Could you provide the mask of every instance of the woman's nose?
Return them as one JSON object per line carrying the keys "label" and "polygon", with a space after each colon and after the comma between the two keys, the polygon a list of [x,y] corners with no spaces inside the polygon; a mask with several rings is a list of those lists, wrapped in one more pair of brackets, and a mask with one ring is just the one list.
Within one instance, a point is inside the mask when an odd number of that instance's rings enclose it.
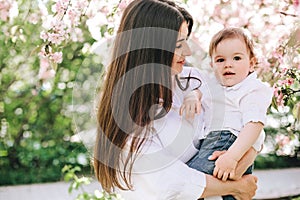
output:
{"label": "woman's nose", "polygon": [[188,44],[187,43],[186,41],[184,44],[184,48],[182,54],[184,56],[188,56],[192,55],[191,49],[190,48]]}

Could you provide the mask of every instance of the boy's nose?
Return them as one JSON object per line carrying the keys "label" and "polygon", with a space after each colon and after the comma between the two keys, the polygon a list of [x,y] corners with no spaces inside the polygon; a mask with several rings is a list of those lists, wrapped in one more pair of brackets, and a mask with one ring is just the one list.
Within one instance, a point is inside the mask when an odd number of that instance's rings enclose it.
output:
{"label": "boy's nose", "polygon": [[231,60],[227,60],[225,63],[225,68],[229,68],[232,67],[232,63]]}

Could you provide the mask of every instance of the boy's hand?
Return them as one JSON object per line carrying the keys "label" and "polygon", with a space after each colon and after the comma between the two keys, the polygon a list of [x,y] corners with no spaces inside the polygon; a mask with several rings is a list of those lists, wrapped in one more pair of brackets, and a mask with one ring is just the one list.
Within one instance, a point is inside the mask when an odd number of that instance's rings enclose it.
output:
{"label": "boy's hand", "polygon": [[180,108],[179,113],[182,117],[183,113],[185,113],[185,117],[188,119],[193,119],[196,112],[196,114],[199,114],[201,111],[201,95],[199,90],[192,90],[188,95],[184,97],[184,101],[181,107]]}
{"label": "boy's hand", "polygon": [[219,156],[215,163],[215,167],[212,175],[223,181],[226,181],[229,177],[230,179],[234,177],[235,177],[235,170],[238,163],[238,161],[234,159],[227,153],[227,152],[222,155]]}

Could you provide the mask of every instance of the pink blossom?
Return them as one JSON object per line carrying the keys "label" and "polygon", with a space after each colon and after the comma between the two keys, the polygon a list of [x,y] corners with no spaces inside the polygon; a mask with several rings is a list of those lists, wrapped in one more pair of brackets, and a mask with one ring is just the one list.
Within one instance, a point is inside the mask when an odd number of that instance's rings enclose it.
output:
{"label": "pink blossom", "polygon": [[56,52],[50,55],[51,60],[55,63],[61,63],[63,58],[62,57],[63,53],[62,55],[62,52]]}
{"label": "pink blossom", "polygon": [[1,20],[6,21],[7,21],[9,16],[9,12],[8,12],[5,10],[0,10],[1,14],[0,15]]}
{"label": "pink blossom", "polygon": [[281,68],[280,74],[283,76],[285,76],[285,74],[288,70],[289,69],[285,66],[280,65],[279,67]]}
{"label": "pink blossom", "polygon": [[283,95],[281,91],[279,90],[282,88],[275,87],[274,92],[274,97],[276,97],[276,102],[278,106],[283,106],[283,102],[284,104],[283,99]]}
{"label": "pink blossom", "polygon": [[70,1],[64,1],[58,0],[54,6],[52,7],[52,11],[55,12],[57,12],[59,16],[63,15],[65,12],[68,6],[69,2]]}
{"label": "pink blossom", "polygon": [[32,89],[31,92],[32,95],[35,96],[39,93],[38,92],[36,89]]}
{"label": "pink blossom", "polygon": [[42,74],[41,73],[40,79],[45,80],[51,79],[51,78],[55,77],[56,72],[54,71],[56,70],[51,69],[46,71]]}
{"label": "pink blossom", "polygon": [[43,30],[40,34],[40,38],[44,40],[42,41],[46,41],[48,38],[48,33],[47,33],[44,31]]}
{"label": "pink blossom", "polygon": [[65,29],[67,28],[67,26],[64,21],[58,19],[54,19],[51,23],[51,24],[53,31],[58,33],[63,34]]}
{"label": "pink blossom", "polygon": [[289,144],[290,140],[290,139],[289,137],[282,134],[279,134],[278,136],[277,134],[275,140],[279,147],[282,147],[288,144]]}
{"label": "pink blossom", "polygon": [[49,33],[48,36],[48,40],[54,44],[59,44],[57,45],[61,44],[64,39],[64,36],[60,34],[56,33]]}
{"label": "pink blossom", "polygon": [[294,79],[290,78],[286,80],[286,84],[290,86],[291,85],[294,83]]}
{"label": "pink blossom", "polygon": [[76,9],[70,8],[72,9],[68,9],[67,13],[69,18],[71,21],[72,23],[74,21],[77,15],[76,11],[74,10]]}
{"label": "pink blossom", "polygon": [[279,59],[277,60],[281,63],[283,63],[283,60],[282,53],[278,52],[279,51],[274,51],[273,53],[273,57]]}
{"label": "pink blossom", "polygon": [[77,42],[84,42],[84,39],[82,30],[80,28],[76,28],[70,33],[70,37],[72,41]]}
{"label": "pink blossom", "polygon": [[0,16],[1,20],[6,21],[8,20],[9,16],[9,12],[12,6],[12,3],[9,1],[0,1],[0,14],[1,12]]}
{"label": "pink blossom", "polygon": [[118,7],[120,10],[124,10],[127,6],[129,4],[128,0],[123,0],[119,3]]}
{"label": "pink blossom", "polygon": [[89,1],[85,0],[79,0],[78,2],[77,0],[74,6],[74,8],[78,9],[79,10],[86,10],[87,9],[89,5]]}
{"label": "pink blossom", "polygon": [[278,80],[277,83],[277,85],[282,86],[280,85],[284,85],[284,81],[282,80]]}
{"label": "pink blossom", "polygon": [[50,69],[50,64],[48,59],[46,58],[40,58],[40,67],[39,71],[38,76],[39,79],[46,80],[54,77],[55,75],[55,71],[52,69]]}
{"label": "pink blossom", "polygon": [[38,23],[40,19],[39,20],[40,16],[36,13],[33,13],[29,15],[28,20],[29,22],[33,24],[37,24]]}
{"label": "pink blossom", "polygon": [[299,0],[294,0],[293,3],[294,6],[297,10],[298,6],[299,8],[300,2]]}
{"label": "pink blossom", "polygon": [[279,91],[278,87],[274,87],[274,96],[277,97],[279,96]]}
{"label": "pink blossom", "polygon": [[47,58],[40,58],[40,70],[42,70],[42,72],[48,69],[50,66],[49,62]]}
{"label": "pink blossom", "polygon": [[277,100],[277,105],[280,106],[284,106],[283,95],[281,92]]}
{"label": "pink blossom", "polygon": [[106,15],[110,14],[108,13],[110,12],[108,7],[106,6],[105,6],[101,8],[100,11],[101,12]]}
{"label": "pink blossom", "polygon": [[70,21],[70,22],[73,26],[77,26],[79,24],[80,12],[76,12],[76,10],[74,9],[70,9],[67,11],[68,17],[68,18]]}

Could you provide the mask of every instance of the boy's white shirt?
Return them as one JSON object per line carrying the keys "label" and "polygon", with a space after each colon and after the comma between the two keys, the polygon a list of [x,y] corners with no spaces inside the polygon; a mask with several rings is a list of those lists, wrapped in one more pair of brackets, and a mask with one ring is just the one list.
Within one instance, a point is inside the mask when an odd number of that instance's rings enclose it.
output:
{"label": "boy's white shirt", "polygon": [[[248,77],[238,84],[231,87],[227,87],[221,86],[215,78],[210,79],[208,84],[210,91],[206,92],[204,87],[201,91],[203,94],[202,99],[202,103],[205,110],[205,135],[212,131],[219,130],[229,130],[237,136],[245,124],[249,122],[260,122],[265,124],[267,110],[271,102],[273,94],[273,90],[268,86],[259,80],[255,72],[254,72],[248,76]],[[215,119],[220,123],[214,123]],[[210,95],[206,94],[210,93]]]}
{"label": "boy's white shirt", "polygon": [[[202,80],[202,86],[199,88],[202,94],[202,99],[201,99],[203,115],[203,133],[198,133],[200,140],[210,132],[216,130],[228,130],[237,136],[244,125],[250,121],[257,122],[261,122],[265,125],[266,117],[266,113],[271,101],[273,94],[273,89],[269,86],[259,80],[255,72],[251,74],[244,80],[240,83],[231,87],[225,87],[220,85],[220,84],[214,76],[201,71],[196,68],[185,67],[182,73],[182,76],[188,76],[189,74]],[[258,151],[260,151],[265,138],[265,134],[263,130],[253,146]]]}

